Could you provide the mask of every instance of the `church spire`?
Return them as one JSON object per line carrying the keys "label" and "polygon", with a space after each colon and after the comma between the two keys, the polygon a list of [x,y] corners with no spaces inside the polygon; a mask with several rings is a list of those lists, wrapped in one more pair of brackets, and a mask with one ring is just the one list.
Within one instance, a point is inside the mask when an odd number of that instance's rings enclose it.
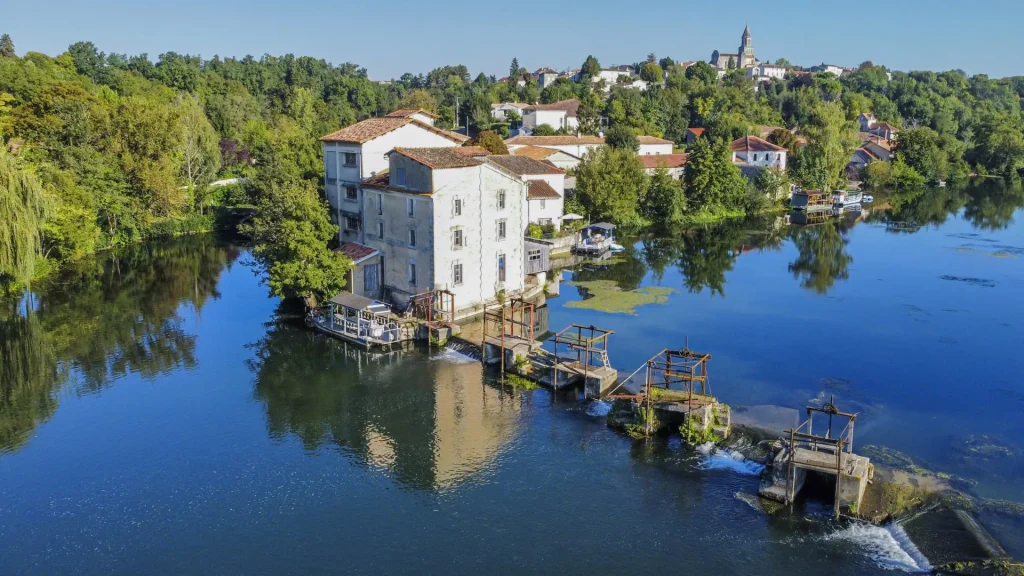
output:
{"label": "church spire", "polygon": [[751,37],[751,33],[749,28],[749,24],[747,24],[743,33],[743,38],[747,38]]}

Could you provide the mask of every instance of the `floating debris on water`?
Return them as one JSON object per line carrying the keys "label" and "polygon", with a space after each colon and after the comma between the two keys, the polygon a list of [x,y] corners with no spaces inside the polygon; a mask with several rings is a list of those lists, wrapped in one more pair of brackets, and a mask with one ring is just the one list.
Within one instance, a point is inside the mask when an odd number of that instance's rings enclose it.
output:
{"label": "floating debris on water", "polygon": [[677,291],[673,288],[661,287],[647,287],[634,290],[623,290],[612,280],[591,280],[593,281],[568,282],[569,285],[585,290],[590,296],[582,300],[567,302],[566,307],[590,309],[602,312],[636,315],[635,309],[640,306],[651,304],[665,304],[668,300],[668,295]]}
{"label": "floating debris on water", "polygon": [[939,278],[943,280],[966,282],[965,283],[977,286],[990,288],[996,286],[995,282],[991,280],[971,277],[964,277],[949,275],[943,275]]}

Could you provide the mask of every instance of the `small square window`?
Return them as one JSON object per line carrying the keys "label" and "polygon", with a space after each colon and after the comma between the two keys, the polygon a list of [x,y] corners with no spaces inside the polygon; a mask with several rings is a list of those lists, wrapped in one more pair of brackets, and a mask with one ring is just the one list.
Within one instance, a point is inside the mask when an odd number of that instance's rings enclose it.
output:
{"label": "small square window", "polygon": [[396,185],[402,187],[407,186],[407,173],[405,167],[399,167],[396,171]]}
{"label": "small square window", "polygon": [[464,247],[464,238],[462,229],[454,229],[453,232],[453,248],[458,249]]}
{"label": "small square window", "polygon": [[346,185],[345,188],[345,196],[346,200],[355,201],[357,198],[357,190],[355,186],[350,186]]}
{"label": "small square window", "polygon": [[344,217],[345,229],[349,231],[357,231],[359,228],[359,222],[358,218],[349,216]]}
{"label": "small square window", "polygon": [[455,198],[453,202],[453,214],[457,216],[462,215],[462,202],[460,198]]}
{"label": "small square window", "polygon": [[357,165],[357,154],[355,153],[346,152],[344,155],[344,162],[345,166],[353,167]]}
{"label": "small square window", "polygon": [[533,262],[541,260],[542,251],[536,249],[534,250],[528,250],[528,261]]}
{"label": "small square window", "polygon": [[453,266],[453,284],[457,286],[462,285],[463,281],[463,265],[460,263],[454,263]]}

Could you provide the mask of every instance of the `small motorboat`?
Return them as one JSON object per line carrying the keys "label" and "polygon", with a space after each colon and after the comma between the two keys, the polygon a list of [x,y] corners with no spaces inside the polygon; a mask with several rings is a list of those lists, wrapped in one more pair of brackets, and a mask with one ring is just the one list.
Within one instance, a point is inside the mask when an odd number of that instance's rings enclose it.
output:
{"label": "small motorboat", "polygon": [[869,203],[873,202],[873,196],[871,195],[866,195],[862,197],[861,202],[864,203]]}
{"label": "small motorboat", "polygon": [[609,246],[609,251],[613,253],[617,253],[622,252],[626,249],[623,246],[616,243],[611,243]]}

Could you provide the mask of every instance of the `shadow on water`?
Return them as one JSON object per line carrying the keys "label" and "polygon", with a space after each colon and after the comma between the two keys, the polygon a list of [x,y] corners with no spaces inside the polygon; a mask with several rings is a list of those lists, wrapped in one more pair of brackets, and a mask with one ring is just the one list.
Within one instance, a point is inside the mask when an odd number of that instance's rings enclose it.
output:
{"label": "shadow on water", "polygon": [[66,266],[60,273],[21,298],[5,300],[0,308],[0,453],[19,449],[37,426],[56,412],[60,388],[71,382],[75,393],[83,394],[97,391],[127,373],[137,373],[149,378],[195,364],[196,338],[185,331],[179,309],[184,304],[199,312],[208,300],[219,298],[216,287],[222,271],[237,259],[241,251],[210,236],[196,236],[132,246]]}

